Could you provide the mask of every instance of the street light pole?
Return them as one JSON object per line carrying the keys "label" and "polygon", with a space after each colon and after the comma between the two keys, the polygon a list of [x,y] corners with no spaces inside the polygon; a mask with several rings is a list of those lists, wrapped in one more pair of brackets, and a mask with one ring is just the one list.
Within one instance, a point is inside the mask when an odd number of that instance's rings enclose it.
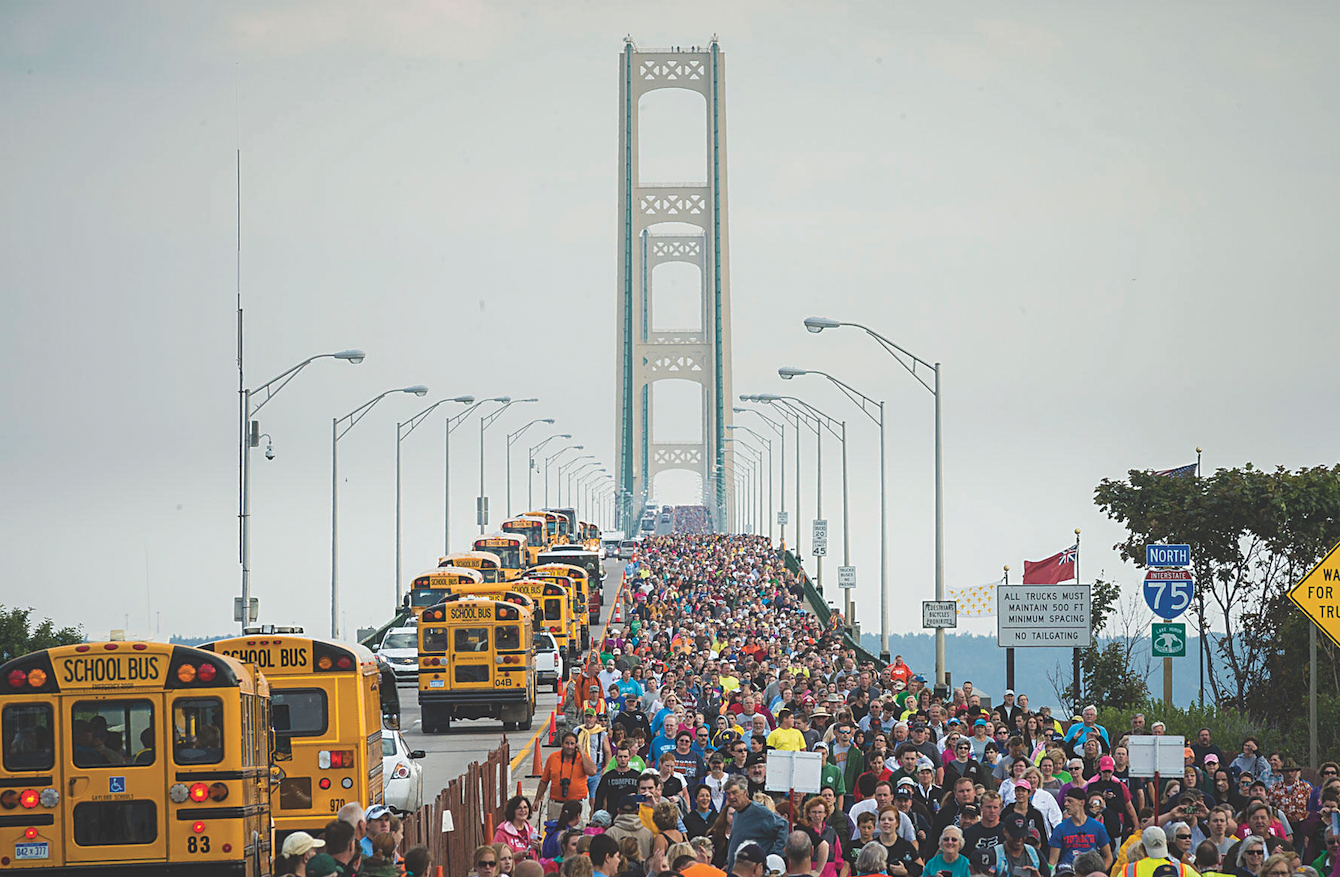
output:
{"label": "street light pole", "polygon": [[[885,408],[883,401],[876,401],[854,389],[849,385],[824,371],[783,368],[778,371],[786,380],[799,375],[816,374],[826,378],[836,386],[874,422],[880,427],[880,486],[881,550],[881,659],[887,663],[889,657],[888,636],[888,543],[887,535],[886,450]],[[878,416],[871,412],[871,408],[878,410]]]}
{"label": "street light pole", "polygon": [[464,411],[454,417],[449,417],[445,419],[444,442],[444,533],[443,554],[451,553],[450,517],[450,436],[464,421],[473,411],[486,402],[510,403],[512,397],[505,395],[484,399],[476,402]]}
{"label": "street light pole", "polygon": [[485,430],[494,422],[512,405],[518,402],[528,403],[537,402],[537,397],[506,402],[496,410],[487,415],[482,415],[480,419],[480,446],[479,495],[477,501],[477,516],[480,536],[484,535],[487,522],[487,516],[485,484]]}
{"label": "street light pole", "polygon": [[424,409],[405,422],[397,423],[396,460],[395,570],[395,597],[394,611],[399,611],[401,605],[402,585],[402,552],[401,548],[402,534],[402,511],[401,444],[427,417],[434,409],[447,402],[455,402],[465,404],[474,403],[475,399],[471,394],[449,398],[445,398]]}
{"label": "street light pole", "polygon": [[[250,480],[250,452],[259,442],[259,424],[253,425],[252,418],[266,404],[294,377],[308,365],[318,359],[331,358],[358,364],[365,360],[365,353],[357,348],[338,352],[313,356],[301,362],[256,388],[242,390],[242,419],[240,425],[239,498],[239,559],[241,567],[241,629],[245,631],[250,615],[250,505],[251,501]],[[253,406],[252,400],[263,393],[265,397]]]}
{"label": "street light pole", "polygon": [[[584,444],[566,446],[545,458],[544,478],[545,482],[544,493],[544,503],[545,507],[549,507],[549,464],[558,457],[570,450],[584,450]],[[561,470],[559,476],[561,479]]]}
{"label": "street light pole", "polygon": [[[780,474],[780,512],[786,514],[786,492],[785,477],[786,473],[785,452],[785,424],[779,423],[756,409],[737,407],[732,410],[737,413],[749,412],[755,414],[767,423],[780,437],[778,470]],[[782,541],[784,541],[784,526],[778,523],[777,528]],[[770,498],[770,516],[772,515]]]}
{"label": "street light pole", "polygon": [[571,434],[556,434],[548,437],[536,445],[532,446],[528,449],[528,466],[527,505],[528,509],[534,509],[533,494],[533,471],[537,468],[534,461],[536,451],[542,449],[545,445],[554,440],[559,438],[566,439],[572,439]]}
{"label": "street light pole", "polygon": [[[773,496],[774,478],[773,480],[772,440],[746,426],[733,424],[726,426],[728,430],[741,430],[747,432],[763,444],[767,452],[767,481],[768,489],[767,514],[765,519],[762,512],[762,496],[760,490],[760,517],[766,521],[770,540],[774,531]],[[751,409],[735,408],[737,412]]]}
{"label": "street light pole", "polygon": [[[511,508],[510,449],[515,441],[531,426],[537,423],[544,423],[552,425],[555,421],[552,417],[533,420],[506,436],[506,486],[505,505],[506,517],[512,517]],[[528,469],[528,481],[529,479],[529,467]]]}
{"label": "street light pole", "polygon": [[556,488],[558,496],[557,501],[559,507],[563,507],[563,482],[564,470],[584,460],[595,460],[594,454],[583,454],[559,465],[557,469]]}
{"label": "street light pole", "polygon": [[[942,390],[941,385],[942,369],[941,362],[931,363],[916,356],[868,327],[858,323],[822,317],[809,317],[803,322],[809,332],[816,334],[826,329],[849,326],[861,329],[874,339],[927,390],[933,394],[935,401],[935,426],[935,592],[937,601],[944,601],[943,510],[943,484],[941,416]],[[943,629],[936,628],[936,687],[946,687],[945,668],[945,643]],[[929,383],[917,370],[918,366],[933,372],[933,382]]]}
{"label": "street light pole", "polygon": [[[383,392],[344,416],[332,419],[332,508],[331,559],[331,637],[339,640],[338,539],[338,441],[350,430],[383,398],[394,393],[401,392],[422,396],[426,395],[428,388],[422,384],[393,389]],[[345,421],[348,421],[341,432],[340,427]]]}

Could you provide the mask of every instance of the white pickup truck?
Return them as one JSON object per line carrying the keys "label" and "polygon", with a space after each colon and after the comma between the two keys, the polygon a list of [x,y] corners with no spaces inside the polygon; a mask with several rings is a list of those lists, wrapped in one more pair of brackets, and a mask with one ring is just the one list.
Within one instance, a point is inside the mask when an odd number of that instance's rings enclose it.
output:
{"label": "white pickup truck", "polygon": [[551,684],[553,693],[557,694],[562,684],[562,664],[560,652],[552,634],[545,632],[535,634],[536,671],[537,685]]}

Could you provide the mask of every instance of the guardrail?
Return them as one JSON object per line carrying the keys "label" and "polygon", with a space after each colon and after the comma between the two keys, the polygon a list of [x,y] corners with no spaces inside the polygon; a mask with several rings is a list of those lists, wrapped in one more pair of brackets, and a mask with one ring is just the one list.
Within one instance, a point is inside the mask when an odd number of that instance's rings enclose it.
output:
{"label": "guardrail", "polygon": [[[800,578],[803,586],[805,597],[815,615],[827,626],[833,614],[822,595],[814,586],[808,575],[790,549],[785,549],[784,554],[784,563],[787,569]],[[864,649],[850,634],[845,627],[842,635],[844,646],[855,650],[860,661],[870,661],[880,670],[885,665],[877,656]]]}
{"label": "guardrail", "polygon": [[481,762],[471,763],[462,775],[452,781],[428,804],[403,818],[404,848],[424,843],[429,849],[433,864],[449,875],[465,875],[473,872],[472,854],[479,845],[493,842],[494,828],[503,820],[503,808],[509,793],[509,744],[505,734],[500,745]]}

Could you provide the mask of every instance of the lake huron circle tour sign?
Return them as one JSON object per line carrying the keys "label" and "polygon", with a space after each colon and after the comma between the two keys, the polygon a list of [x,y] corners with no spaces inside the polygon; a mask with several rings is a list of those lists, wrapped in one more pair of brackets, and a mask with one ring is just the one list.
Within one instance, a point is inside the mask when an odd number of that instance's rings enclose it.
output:
{"label": "lake huron circle tour sign", "polygon": [[1091,585],[1016,585],[1002,584],[997,589],[998,647],[1051,647],[1084,648],[1092,645],[1091,624]]}

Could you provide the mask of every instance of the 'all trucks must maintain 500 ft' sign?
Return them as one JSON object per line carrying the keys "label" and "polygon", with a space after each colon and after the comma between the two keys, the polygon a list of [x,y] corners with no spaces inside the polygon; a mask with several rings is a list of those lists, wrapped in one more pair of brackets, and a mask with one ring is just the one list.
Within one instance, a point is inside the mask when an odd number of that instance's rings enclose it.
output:
{"label": "'all trucks must maintain 500 ft' sign", "polygon": [[1090,589],[1088,584],[1066,585],[1000,585],[997,589],[998,611],[998,646],[1003,647],[1050,647],[1085,648],[1092,644]]}

